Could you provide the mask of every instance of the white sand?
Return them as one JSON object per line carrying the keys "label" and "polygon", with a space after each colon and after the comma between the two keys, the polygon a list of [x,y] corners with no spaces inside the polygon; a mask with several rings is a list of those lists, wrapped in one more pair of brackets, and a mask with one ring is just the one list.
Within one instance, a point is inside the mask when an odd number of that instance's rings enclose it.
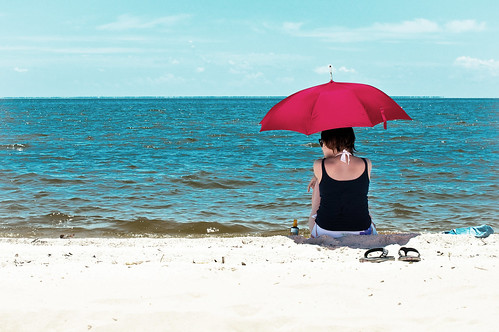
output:
{"label": "white sand", "polygon": [[[456,235],[427,234],[422,235],[389,235],[348,237],[339,241],[320,239],[312,241],[303,238],[269,237],[178,239],[38,239],[0,239],[0,331],[392,331],[492,331],[497,330],[496,316],[499,312],[498,234],[485,239]],[[418,248],[423,261],[415,263],[396,261],[377,263],[359,263],[366,247],[385,246],[395,257],[401,245]]]}

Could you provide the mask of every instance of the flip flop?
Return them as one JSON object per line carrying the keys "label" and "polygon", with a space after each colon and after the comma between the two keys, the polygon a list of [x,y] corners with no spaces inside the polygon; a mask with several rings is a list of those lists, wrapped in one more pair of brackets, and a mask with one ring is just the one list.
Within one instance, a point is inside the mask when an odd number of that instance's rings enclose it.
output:
{"label": "flip flop", "polygon": [[[381,262],[394,260],[396,259],[392,256],[386,256],[388,255],[388,251],[384,248],[373,248],[368,250],[364,253],[364,257],[359,259],[360,262],[368,262],[379,263]],[[376,252],[380,252],[382,253],[378,256],[369,256],[370,254]]]}
{"label": "flip flop", "polygon": [[[400,261],[413,262],[417,262],[421,261],[420,254],[416,249],[407,247],[401,247],[399,250],[399,256],[398,260]],[[408,255],[409,252],[412,252],[416,254],[417,255]]]}

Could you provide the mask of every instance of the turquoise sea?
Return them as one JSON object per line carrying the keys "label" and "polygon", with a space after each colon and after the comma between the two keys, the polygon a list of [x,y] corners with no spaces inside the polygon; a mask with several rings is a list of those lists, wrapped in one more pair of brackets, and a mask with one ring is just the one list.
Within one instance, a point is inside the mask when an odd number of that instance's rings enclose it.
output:
{"label": "turquoise sea", "polygon": [[[312,161],[322,156],[317,134],[309,136],[286,131],[260,132],[259,122],[270,108],[283,98],[214,98],[152,98],[0,99],[0,236],[58,236],[63,233],[78,236],[167,236],[256,234],[260,235],[287,234],[293,220],[298,219],[300,228],[306,229],[311,194],[307,192],[307,185],[312,175]],[[371,213],[380,231],[441,232],[452,228],[488,224],[499,230],[499,173],[498,169],[499,141],[499,99],[394,98],[414,120],[389,122],[387,131],[381,126],[356,129],[358,155],[370,158],[373,164],[369,201]]]}

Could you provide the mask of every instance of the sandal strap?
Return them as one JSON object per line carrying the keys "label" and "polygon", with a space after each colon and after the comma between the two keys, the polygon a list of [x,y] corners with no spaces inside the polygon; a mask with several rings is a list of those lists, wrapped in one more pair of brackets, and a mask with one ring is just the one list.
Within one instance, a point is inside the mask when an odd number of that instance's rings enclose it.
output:
{"label": "sandal strap", "polygon": [[[414,248],[406,247],[401,247],[399,250],[399,256],[408,256],[407,253],[409,252],[413,252],[417,254],[418,255],[414,257],[420,257],[420,253]],[[402,253],[403,251],[403,255]]]}
{"label": "sandal strap", "polygon": [[384,248],[380,248],[382,247],[378,248],[373,248],[366,251],[364,255],[365,258],[369,258],[368,255],[374,252],[381,252],[381,253],[378,257],[382,258],[387,256],[388,255],[388,251]]}

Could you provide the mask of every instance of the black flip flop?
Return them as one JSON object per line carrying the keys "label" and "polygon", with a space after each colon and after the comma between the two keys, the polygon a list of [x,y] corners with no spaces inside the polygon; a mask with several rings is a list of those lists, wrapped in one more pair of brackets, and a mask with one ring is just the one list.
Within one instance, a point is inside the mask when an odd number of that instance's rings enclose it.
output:
{"label": "black flip flop", "polygon": [[[392,256],[388,256],[388,251],[384,248],[373,248],[368,250],[364,253],[364,257],[359,259],[360,262],[369,262],[378,263],[386,261],[391,261],[396,259]],[[370,254],[376,252],[380,252],[382,253],[378,256],[369,256]]]}
{"label": "black flip flop", "polygon": [[[417,262],[421,261],[420,254],[416,249],[407,247],[401,247],[399,250],[399,256],[398,260],[400,261],[413,262]],[[416,254],[417,255],[408,255],[409,252],[412,252]]]}

